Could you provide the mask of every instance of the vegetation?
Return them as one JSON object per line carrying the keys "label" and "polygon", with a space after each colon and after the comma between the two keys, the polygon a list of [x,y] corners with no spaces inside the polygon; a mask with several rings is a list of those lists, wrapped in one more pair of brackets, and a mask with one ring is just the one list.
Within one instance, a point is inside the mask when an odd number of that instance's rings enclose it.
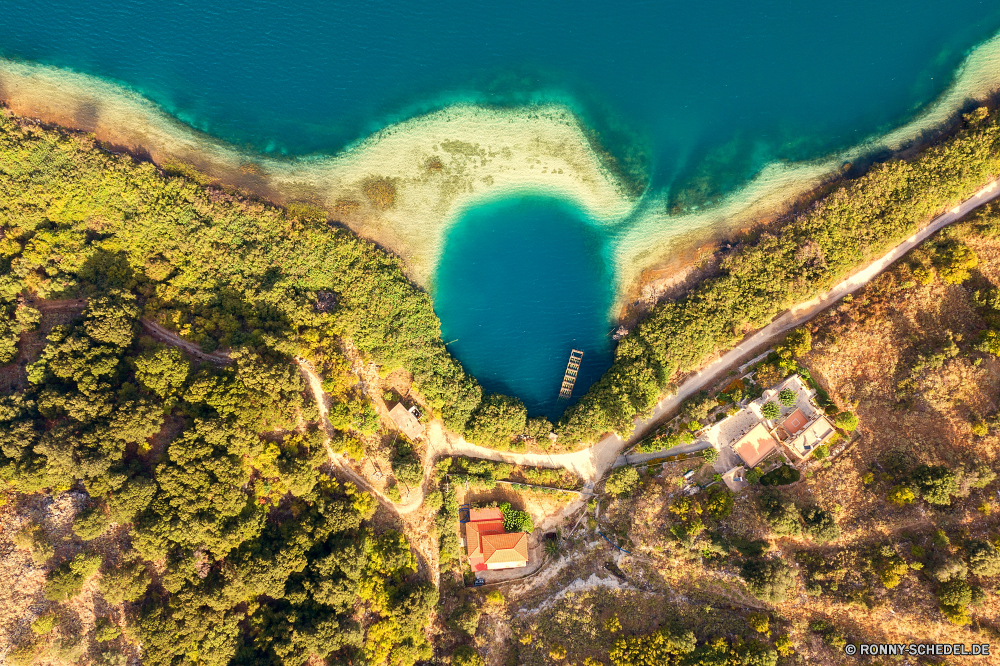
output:
{"label": "vegetation", "polygon": [[770,420],[777,419],[780,415],[780,408],[775,402],[770,401],[761,406],[761,413],[764,418]]}
{"label": "vegetation", "polygon": [[[919,224],[971,194],[1000,171],[1000,136],[996,113],[968,116],[964,126],[950,137],[926,149],[909,161],[892,160],[878,165],[817,201],[805,212],[784,222],[776,234],[764,233],[754,242],[724,259],[719,276],[704,280],[682,298],[657,304],[648,317],[618,343],[614,364],[577,404],[567,410],[556,428],[562,438],[578,441],[595,441],[603,432],[614,431],[625,437],[633,431],[633,418],[650,410],[676,375],[697,367],[709,353],[732,346],[748,327],[760,327],[791,304],[805,300],[836,283],[860,263],[878,255],[915,231]],[[961,280],[973,261],[963,250],[946,260],[950,280]]]}
{"label": "vegetation", "polygon": [[748,588],[753,595],[759,599],[773,603],[786,600],[791,594],[796,584],[794,571],[779,559],[748,559],[743,565],[740,571],[740,576],[746,581]]}
{"label": "vegetation", "polygon": [[527,512],[514,509],[508,502],[503,502],[499,507],[503,516],[504,528],[504,532],[520,532],[531,533],[534,529],[532,518]]}
{"label": "vegetation", "polygon": [[613,470],[605,482],[605,491],[613,495],[620,497],[630,494],[634,491],[639,482],[639,475],[637,471],[634,467],[626,465]]}

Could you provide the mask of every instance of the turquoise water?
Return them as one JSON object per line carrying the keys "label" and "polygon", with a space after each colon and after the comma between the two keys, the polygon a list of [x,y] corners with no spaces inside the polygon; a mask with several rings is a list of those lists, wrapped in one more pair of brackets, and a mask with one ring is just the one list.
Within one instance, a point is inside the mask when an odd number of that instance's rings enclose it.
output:
{"label": "turquoise water", "polygon": [[605,255],[605,239],[574,206],[550,199],[527,197],[500,201],[468,211],[450,231],[433,286],[435,309],[442,321],[442,335],[450,351],[479,379],[485,391],[515,395],[524,401],[531,414],[544,414],[554,419],[568,403],[556,402],[563,374],[571,349],[585,351],[574,396],[582,394],[610,365],[612,344],[609,311],[613,296],[613,286]]}
{"label": "turquoise water", "polygon": [[[280,155],[333,153],[390,123],[461,100],[500,105],[559,100],[575,109],[622,162],[649,170],[652,199],[675,211],[700,208],[739,188],[771,161],[820,158],[906,121],[947,88],[967,51],[1000,30],[1000,3],[981,0],[844,0],[834,3],[805,3],[794,0],[582,3],[577,0],[484,2],[464,0],[359,2],[187,0],[164,3],[130,0],[102,4],[87,0],[5,0],[0,35],[0,55],[58,66],[118,82],[143,94],[183,122],[248,149]],[[451,236],[434,292],[447,339],[460,338],[450,347],[490,389],[511,391],[548,414],[570,346],[582,346],[587,353],[579,394],[608,362],[606,317],[612,280],[594,248],[604,243],[566,208],[519,202],[472,211]],[[494,272],[469,269],[461,245],[473,249],[496,245],[478,258]],[[549,229],[561,228],[573,243],[554,242]],[[479,301],[468,289],[473,282],[486,290]],[[583,247],[589,263],[576,263]],[[548,247],[545,256],[524,255]]]}

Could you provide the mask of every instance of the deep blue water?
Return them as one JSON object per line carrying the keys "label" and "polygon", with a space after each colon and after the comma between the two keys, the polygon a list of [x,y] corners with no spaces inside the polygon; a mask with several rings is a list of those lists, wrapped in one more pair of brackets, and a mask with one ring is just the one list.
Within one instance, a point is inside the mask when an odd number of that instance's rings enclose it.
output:
{"label": "deep blue water", "polygon": [[556,400],[571,349],[585,351],[574,397],[581,395],[611,364],[612,330],[609,314],[614,287],[604,254],[606,245],[599,231],[571,205],[550,199],[527,197],[496,202],[469,210],[448,233],[444,259],[437,270],[432,291],[436,310],[442,321],[442,335],[450,350],[482,384],[486,391],[519,396],[532,414],[544,414],[554,419],[567,404]]}
{"label": "deep blue water", "polygon": [[[556,100],[574,107],[616,155],[650,165],[654,194],[667,194],[669,206],[699,206],[735,189],[771,160],[816,158],[903,122],[947,87],[967,50],[1000,30],[1000,4],[993,0],[844,0],[833,2],[715,0],[711,2],[628,0],[601,3],[564,0],[322,2],[314,0],[176,0],[172,2],[69,0],[5,0],[0,11],[0,55],[60,66],[124,83],[196,128],[254,150],[293,155],[334,152],[389,123],[460,100],[502,104]],[[569,342],[587,348],[587,372],[598,367],[590,350],[600,347],[605,325],[596,314],[576,319],[555,303],[597,298],[610,281],[596,262],[579,280],[532,301],[550,283],[520,284],[481,302],[474,318],[461,306],[465,285],[459,280],[455,295],[443,280],[435,292],[446,331],[462,331],[453,351],[490,387],[505,383],[529,404],[543,405],[543,396],[556,388]],[[537,244],[551,253],[522,277],[535,276],[538,266],[568,266],[575,254],[538,233],[503,245],[512,253],[494,258],[517,274],[519,253]],[[537,219],[560,217],[547,209],[510,210],[504,227],[528,230]],[[550,317],[522,334],[514,322]],[[447,274],[461,255],[448,251],[442,271]],[[464,229],[488,227],[466,222],[450,242],[460,243]],[[499,327],[471,325],[497,318]]]}

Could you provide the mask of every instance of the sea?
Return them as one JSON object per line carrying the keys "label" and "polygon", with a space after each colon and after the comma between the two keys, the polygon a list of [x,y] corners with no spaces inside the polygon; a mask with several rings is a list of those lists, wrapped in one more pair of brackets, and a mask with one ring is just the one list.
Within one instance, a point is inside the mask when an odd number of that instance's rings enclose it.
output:
{"label": "sea", "polygon": [[[905,124],[946,93],[971,50],[1000,32],[1000,2],[977,0],[844,0],[829,4],[786,0],[682,2],[676,0],[600,2],[574,0],[438,1],[177,0],[173,2],[68,0],[5,0],[0,23],[0,57],[49,65],[107,80],[139,93],[182,122],[250,152],[292,157],[335,154],[390,124],[461,102],[506,106],[558,102],[572,108],[627,173],[642,175],[647,197],[673,211],[703,210],[719,204],[771,164],[817,161]],[[519,396],[534,414],[558,415],[568,403],[556,399],[570,349],[585,351],[576,397],[611,364],[614,267],[601,229],[569,203],[522,195],[469,209],[452,227],[430,288],[449,349],[489,389]]]}

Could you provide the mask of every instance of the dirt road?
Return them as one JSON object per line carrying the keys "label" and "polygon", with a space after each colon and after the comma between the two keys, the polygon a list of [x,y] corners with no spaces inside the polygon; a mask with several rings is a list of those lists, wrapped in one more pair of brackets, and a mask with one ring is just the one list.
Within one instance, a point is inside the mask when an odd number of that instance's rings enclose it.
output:
{"label": "dirt road", "polygon": [[199,345],[185,340],[176,334],[164,328],[151,320],[140,319],[142,326],[150,336],[159,341],[182,349],[195,358],[219,365],[225,365],[230,363],[231,359],[228,353],[219,351],[208,353],[202,351]]}

